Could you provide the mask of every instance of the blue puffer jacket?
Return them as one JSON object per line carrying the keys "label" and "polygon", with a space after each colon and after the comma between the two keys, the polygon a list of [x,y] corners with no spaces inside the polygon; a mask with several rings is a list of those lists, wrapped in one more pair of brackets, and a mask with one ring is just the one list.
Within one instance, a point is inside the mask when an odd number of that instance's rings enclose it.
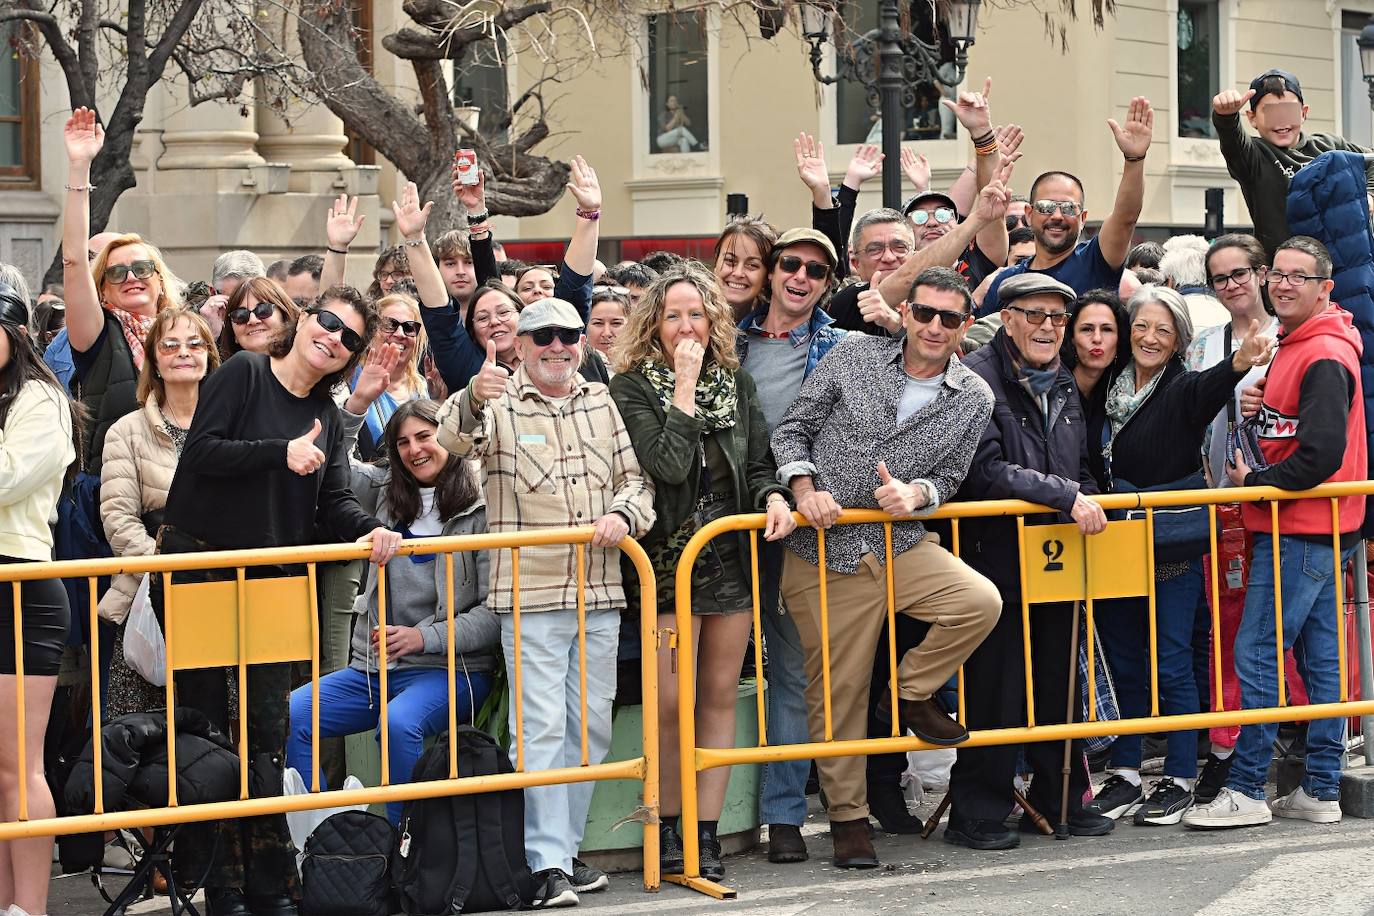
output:
{"label": "blue puffer jacket", "polygon": [[[1365,158],[1362,154],[1330,150],[1299,170],[1291,180],[1287,206],[1288,223],[1293,233],[1315,237],[1326,245],[1332,257],[1334,287],[1330,299],[1351,313],[1362,339],[1361,376],[1371,457],[1374,461],[1374,432],[1368,428],[1374,421],[1374,239],[1371,235]],[[1374,520],[1366,520],[1365,537],[1374,536]]]}

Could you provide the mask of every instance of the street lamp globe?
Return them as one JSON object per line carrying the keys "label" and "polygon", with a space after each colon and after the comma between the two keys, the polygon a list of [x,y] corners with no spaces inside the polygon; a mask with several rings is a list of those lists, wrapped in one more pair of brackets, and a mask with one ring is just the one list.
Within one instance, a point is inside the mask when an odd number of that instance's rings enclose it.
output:
{"label": "street lamp globe", "polygon": [[980,0],[947,0],[946,34],[955,46],[965,49],[975,43]]}
{"label": "street lamp globe", "polygon": [[801,16],[803,38],[814,41],[823,41],[828,36],[829,22],[834,12],[834,6],[832,0],[804,0],[799,4]]}

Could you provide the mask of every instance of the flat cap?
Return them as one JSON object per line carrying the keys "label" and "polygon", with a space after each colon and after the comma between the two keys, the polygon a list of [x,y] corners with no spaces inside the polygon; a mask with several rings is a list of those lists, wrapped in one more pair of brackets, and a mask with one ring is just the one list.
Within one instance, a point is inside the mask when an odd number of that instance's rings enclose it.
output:
{"label": "flat cap", "polygon": [[1072,305],[1077,299],[1077,294],[1072,288],[1051,276],[1042,272],[1026,271],[1014,276],[1003,282],[998,289],[999,303],[1004,304],[1028,295],[1047,293],[1057,294],[1064,298],[1066,305]]}
{"label": "flat cap", "polygon": [[829,259],[832,270],[837,266],[838,258],[834,245],[824,233],[811,228],[800,227],[787,230],[777,241],[773,248],[775,254],[792,245],[805,242],[815,244],[824,250]]}
{"label": "flat cap", "polygon": [[564,300],[550,297],[538,300],[525,306],[519,316],[516,333],[522,335],[546,328],[584,329],[584,323],[573,306]]}

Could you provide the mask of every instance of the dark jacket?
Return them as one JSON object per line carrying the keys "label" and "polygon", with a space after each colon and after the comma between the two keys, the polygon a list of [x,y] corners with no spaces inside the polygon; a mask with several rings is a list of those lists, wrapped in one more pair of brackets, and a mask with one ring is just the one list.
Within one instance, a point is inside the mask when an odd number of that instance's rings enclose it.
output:
{"label": "dark jacket", "polygon": [[[1203,437],[1212,420],[1234,394],[1235,387],[1246,373],[1236,373],[1229,358],[1202,372],[1184,370],[1181,358],[1175,356],[1165,367],[1163,377],[1150,396],[1117,432],[1107,470],[1113,480],[1127,481],[1140,490],[1174,482],[1200,471],[1202,467],[1201,448]],[[1122,371],[1134,372],[1131,364]]]}
{"label": "dark jacket", "polygon": [[[658,393],[642,374],[634,370],[614,375],[609,389],[623,420],[644,474],[654,482],[656,522],[641,540],[646,544],[660,543],[676,531],[694,510],[698,497],[699,476],[697,458],[703,423],[672,406],[665,412]],[[754,382],[744,369],[735,372],[738,397],[735,424],[711,434],[730,466],[734,483],[736,513],[748,513],[764,510],[768,494],[776,492],[790,498],[790,491],[776,482],[776,466],[769,445],[769,431],[759,404]]]}
{"label": "dark jacket", "polygon": [[[1098,491],[1087,463],[1087,428],[1072,373],[1062,365],[1047,395],[1048,417],[1017,379],[1005,330],[999,330],[991,342],[965,358],[964,364],[986,381],[996,397],[992,415],[957,498],[962,499],[1022,499],[1060,509],[1061,516],[1040,515],[1031,518],[1042,523],[1064,522],[1079,493],[1092,494]],[[963,523],[967,561],[994,581],[1006,597],[1019,594],[1016,524],[1012,519],[968,519]]]}
{"label": "dark jacket", "polygon": [[140,409],[136,394],[138,374],[130,348],[118,319],[106,312],[104,318],[104,328],[99,350],[87,371],[76,380],[74,394],[86,410],[87,418],[83,437],[84,453],[81,469],[98,476],[101,469],[104,441],[110,427],[123,416]]}

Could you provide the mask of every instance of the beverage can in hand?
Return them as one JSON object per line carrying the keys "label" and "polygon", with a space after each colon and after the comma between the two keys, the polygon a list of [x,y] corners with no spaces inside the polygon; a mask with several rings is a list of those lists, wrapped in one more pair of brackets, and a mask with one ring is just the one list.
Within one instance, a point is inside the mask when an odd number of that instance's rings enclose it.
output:
{"label": "beverage can in hand", "polygon": [[461,184],[466,185],[476,185],[479,180],[478,162],[475,150],[469,149],[459,149],[455,155],[455,172]]}

